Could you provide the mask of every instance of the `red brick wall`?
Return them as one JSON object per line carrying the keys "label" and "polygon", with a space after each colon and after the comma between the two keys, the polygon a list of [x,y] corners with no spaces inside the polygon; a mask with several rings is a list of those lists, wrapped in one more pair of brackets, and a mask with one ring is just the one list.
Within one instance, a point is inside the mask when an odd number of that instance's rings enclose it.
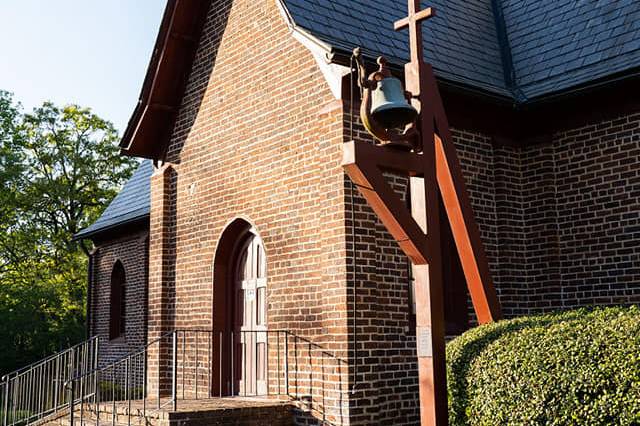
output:
{"label": "red brick wall", "polygon": [[309,342],[297,340],[297,348],[291,350],[290,368],[299,372],[291,377],[291,394],[313,396],[312,414],[297,413],[298,421],[316,424],[321,417],[333,422],[348,415],[347,393],[348,366],[335,360],[345,356],[347,348],[343,189],[344,177],[341,167],[341,107],[322,110],[335,101],[311,54],[292,38],[274,1],[213,1],[166,156],[172,170],[167,182],[159,176],[152,178],[150,305],[149,315],[150,337],[170,327],[212,329],[214,255],[223,230],[232,219],[242,216],[254,225],[264,242],[267,258],[268,294],[268,325],[270,330],[287,330],[324,348],[332,354],[322,366],[319,347],[312,346],[309,358]]}
{"label": "red brick wall", "polygon": [[552,144],[524,150],[522,163],[526,170],[526,186],[537,189],[524,206],[524,215],[529,218],[527,225],[527,236],[530,242],[528,254],[528,278],[533,296],[530,304],[532,311],[563,309],[595,304],[627,304],[640,302],[640,169],[637,162],[640,157],[640,113],[554,134]]}
{"label": "red brick wall", "polygon": [[[318,354],[296,358],[295,395],[312,394],[311,414],[296,410],[298,423],[318,424],[322,419],[339,424],[416,424],[418,417],[414,338],[409,326],[406,259],[364,201],[356,196],[356,276],[351,266],[350,184],[340,168],[341,144],[347,137],[342,108],[330,108],[334,100],[312,55],[292,38],[273,1],[221,0],[213,2],[165,158],[172,165],[152,178],[152,205],[150,246],[149,337],[174,328],[213,328],[213,264],[216,248],[226,224],[238,216],[249,219],[264,241],[267,255],[269,329],[287,330],[324,348],[340,360],[354,355],[350,311],[354,282],[358,288],[358,384],[350,394],[354,362],[323,376]],[[526,149],[493,145],[489,136],[455,130],[455,139],[505,314],[510,317],[553,307],[638,300],[637,194],[638,178],[632,163],[638,155],[638,115],[620,123],[610,122],[556,135],[551,144]],[[404,182],[399,178],[394,184],[401,193]]]}
{"label": "red brick wall", "polygon": [[[639,202],[640,177],[636,163],[640,152],[640,114],[632,113],[625,116],[558,132],[546,143],[523,148],[492,146],[490,139],[477,134],[456,131],[456,144],[463,166],[477,217],[504,312],[507,317],[538,312],[592,305],[628,304],[640,302],[639,225],[640,221]],[[485,174],[489,175],[488,180],[480,177]]]}
{"label": "red brick wall", "polygon": [[[557,133],[550,143],[523,148],[494,145],[489,137],[468,131],[453,130],[454,138],[474,210],[489,259],[492,274],[506,317],[599,304],[627,304],[640,302],[640,169],[635,165],[640,155],[640,114]],[[358,304],[358,338],[359,377],[352,403],[352,424],[418,424],[415,342],[406,311],[407,304],[406,259],[364,200],[356,191],[355,203]],[[347,189],[347,248],[351,248],[351,231],[349,189]],[[404,192],[404,180],[388,176],[389,181],[400,195]],[[356,138],[366,140],[367,136],[357,131]]]}
{"label": "red brick wall", "polygon": [[[146,337],[145,327],[147,264],[146,254],[147,240],[147,230],[127,236],[104,242],[98,244],[93,259],[94,264],[91,327],[91,335],[99,335],[100,366],[103,366],[126,355],[131,351],[144,345]],[[118,260],[123,264],[126,278],[126,304],[125,333],[123,337],[113,340],[109,340],[109,333],[111,297],[111,275],[114,265]]]}
{"label": "red brick wall", "polygon": [[640,152],[640,113],[632,113],[615,119],[586,124],[579,128],[560,131],[553,135],[548,143],[519,148],[492,145],[490,139],[481,135],[455,131],[455,139],[474,207],[504,311],[507,317],[525,314],[584,306],[638,303],[640,299],[640,227],[640,173],[637,164]]}

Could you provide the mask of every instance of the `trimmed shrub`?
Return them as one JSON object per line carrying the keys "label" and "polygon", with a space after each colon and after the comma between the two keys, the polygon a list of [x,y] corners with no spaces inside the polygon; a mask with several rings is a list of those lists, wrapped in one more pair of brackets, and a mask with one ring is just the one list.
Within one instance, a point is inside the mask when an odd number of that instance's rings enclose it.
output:
{"label": "trimmed shrub", "polygon": [[447,365],[450,425],[640,425],[640,307],[628,307],[587,309],[508,320],[475,328],[451,341],[447,348]]}

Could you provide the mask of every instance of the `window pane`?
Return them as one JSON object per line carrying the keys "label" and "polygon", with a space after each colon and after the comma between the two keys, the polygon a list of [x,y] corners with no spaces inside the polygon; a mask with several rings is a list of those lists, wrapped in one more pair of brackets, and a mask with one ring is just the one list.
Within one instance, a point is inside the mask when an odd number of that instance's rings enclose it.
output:
{"label": "window pane", "polygon": [[257,309],[257,325],[264,325],[266,316],[266,287],[261,287],[257,289],[257,301],[256,305]]}
{"label": "window pane", "polygon": [[112,270],[110,288],[110,308],[109,331],[109,338],[114,339],[119,337],[124,334],[125,328],[126,295],[125,293],[126,283],[124,267],[120,261],[116,261]]}
{"label": "window pane", "polygon": [[257,364],[258,368],[257,373],[257,380],[265,380],[266,376],[266,343],[257,343]]}
{"label": "window pane", "polygon": [[236,324],[242,325],[246,324],[244,320],[245,314],[244,303],[245,297],[244,293],[244,289],[237,289],[236,312]]}

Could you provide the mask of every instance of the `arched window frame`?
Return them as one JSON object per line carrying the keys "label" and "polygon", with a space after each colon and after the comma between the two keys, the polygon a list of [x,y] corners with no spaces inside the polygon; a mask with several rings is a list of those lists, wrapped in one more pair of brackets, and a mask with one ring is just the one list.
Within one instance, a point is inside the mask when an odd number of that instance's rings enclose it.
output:
{"label": "arched window frame", "polygon": [[124,337],[126,328],[126,276],[125,269],[121,261],[117,260],[112,269],[110,285],[110,310],[109,333],[109,339],[112,340]]}

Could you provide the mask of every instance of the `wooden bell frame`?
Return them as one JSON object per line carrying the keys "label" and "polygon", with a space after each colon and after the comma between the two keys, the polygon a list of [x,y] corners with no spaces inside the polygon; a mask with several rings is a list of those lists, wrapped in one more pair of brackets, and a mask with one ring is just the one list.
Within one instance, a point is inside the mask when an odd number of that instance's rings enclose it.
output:
{"label": "wooden bell frame", "polygon": [[[375,145],[360,141],[351,141],[344,144],[343,167],[362,195],[411,261],[414,267],[416,314],[416,335],[419,375],[421,416],[421,425],[447,425],[447,405],[444,314],[441,241],[440,236],[440,204],[444,207],[476,315],[480,324],[501,319],[501,311],[490,273],[486,256],[474,215],[432,67],[424,61],[421,22],[435,15],[433,8],[420,10],[420,0],[409,0],[409,16],[395,23],[395,30],[410,27],[411,62],[405,65],[405,85],[412,104],[419,112],[417,120],[402,133],[398,144],[391,143]],[[382,172],[387,171],[408,176],[413,187],[410,210],[386,182]],[[366,128],[379,140],[386,138],[393,142],[393,138],[375,129],[376,123],[366,123],[370,118],[363,98],[362,118]],[[408,142],[413,150],[406,149]]]}

